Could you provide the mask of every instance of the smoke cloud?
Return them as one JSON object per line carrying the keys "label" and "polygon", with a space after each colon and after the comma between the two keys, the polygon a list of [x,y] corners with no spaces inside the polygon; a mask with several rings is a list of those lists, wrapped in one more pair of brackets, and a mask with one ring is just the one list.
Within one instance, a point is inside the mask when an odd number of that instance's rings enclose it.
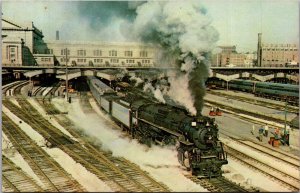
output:
{"label": "smoke cloud", "polygon": [[[142,2],[138,1],[128,2],[96,2],[78,2],[78,10],[81,16],[89,22],[90,28],[99,32],[99,34],[109,40],[113,37],[121,39],[139,41],[161,45],[164,51],[161,54],[159,63],[163,64],[167,63],[172,66],[175,62],[177,69],[176,76],[169,78],[170,82],[170,89],[167,94],[174,100],[184,106],[192,115],[201,114],[203,106],[203,98],[205,94],[205,82],[208,76],[210,51],[215,48],[218,37],[218,33],[211,25],[212,20],[207,14],[205,7],[196,0],[189,0],[187,1],[154,1]],[[145,87],[152,92],[159,101],[165,102],[161,91],[158,87],[154,88],[151,84],[146,84]],[[136,80],[136,86],[142,82],[135,77],[132,78]]]}
{"label": "smoke cloud", "polygon": [[209,54],[216,45],[218,38],[218,33],[211,25],[211,19],[207,16],[205,8],[197,1],[169,1],[163,2],[151,1],[141,5],[137,9],[137,15],[132,27],[135,36],[142,41],[154,43],[161,45],[168,52],[168,58],[171,54],[178,62],[176,78],[170,78],[170,87],[169,96],[186,107],[189,112],[194,115],[201,113],[203,105],[203,98],[205,94],[205,81],[208,77],[209,61]]}

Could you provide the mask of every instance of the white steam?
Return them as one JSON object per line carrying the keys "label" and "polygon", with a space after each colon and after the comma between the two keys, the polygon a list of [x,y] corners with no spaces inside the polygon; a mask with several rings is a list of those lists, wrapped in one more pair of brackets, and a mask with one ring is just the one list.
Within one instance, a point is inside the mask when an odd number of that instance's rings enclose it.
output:
{"label": "white steam", "polygon": [[165,103],[165,100],[161,91],[158,85],[156,88],[156,89],[150,84],[152,83],[146,83],[144,86],[143,91],[144,89],[144,93],[145,92],[149,91],[153,93],[154,97],[159,101],[163,103]]}
{"label": "white steam", "polygon": [[113,156],[118,156],[123,157],[138,165],[142,169],[150,173],[155,179],[164,183],[173,191],[177,192],[181,192],[185,191],[190,192],[207,192],[207,190],[196,184],[184,176],[185,170],[182,169],[177,159],[177,152],[173,146],[162,147],[154,145],[150,148],[144,145],[138,143],[136,139],[130,139],[122,133],[120,128],[111,122],[109,117],[103,114],[103,113],[96,104],[95,100],[90,100],[90,103],[97,114],[93,113],[85,114],[80,104],[78,99],[74,99],[71,104],[62,99],[55,98],[52,100],[57,108],[63,111],[68,111],[68,117],[73,120],[76,126],[81,127],[86,134],[90,136],[94,136],[96,140],[102,142],[102,147],[112,152]]}
{"label": "white steam", "polygon": [[170,84],[170,88],[168,92],[167,91],[167,95],[175,101],[182,105],[186,107],[189,112],[193,115],[195,115],[197,112],[195,107],[194,106],[193,100],[194,100],[190,92],[189,93],[188,82],[188,74],[185,74],[180,76],[174,77],[169,77]]}

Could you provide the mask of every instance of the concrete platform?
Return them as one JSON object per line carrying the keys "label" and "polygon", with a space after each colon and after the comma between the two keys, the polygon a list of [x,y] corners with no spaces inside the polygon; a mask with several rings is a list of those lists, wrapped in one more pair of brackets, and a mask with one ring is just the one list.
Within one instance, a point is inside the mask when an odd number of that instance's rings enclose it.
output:
{"label": "concrete platform", "polygon": [[[275,129],[273,126],[269,126],[269,133],[268,137],[264,137],[262,143],[256,138],[258,135],[258,129],[266,124],[254,124],[249,121],[243,120],[233,114],[223,112],[222,116],[214,116],[211,118],[215,118],[220,130],[220,134],[222,137],[222,132],[225,134],[231,135],[238,138],[252,140],[273,148],[268,142],[270,137],[273,136],[272,132],[274,133]],[[283,118],[284,120],[284,112],[281,111],[243,102],[232,99],[227,100],[227,99],[220,96],[210,94],[205,95],[205,99],[212,100],[216,102],[223,103],[232,106],[237,106],[244,109],[244,110],[255,111],[266,114]],[[281,145],[278,147],[273,147],[298,156],[300,155],[300,137],[298,128],[290,131],[290,146],[285,145],[285,146]],[[224,93],[229,94],[234,94],[232,95],[238,94],[243,95],[243,97],[253,98],[254,97],[260,100],[271,100],[269,99],[265,99],[253,96],[253,95],[245,93],[237,93],[230,91],[228,92],[223,90]],[[210,109],[209,107],[204,107],[202,111],[202,115],[208,116]],[[290,113],[287,116],[289,121],[298,115]],[[251,134],[252,126],[253,125],[255,126],[255,130],[254,135]],[[271,101],[273,102],[283,103],[279,101]]]}

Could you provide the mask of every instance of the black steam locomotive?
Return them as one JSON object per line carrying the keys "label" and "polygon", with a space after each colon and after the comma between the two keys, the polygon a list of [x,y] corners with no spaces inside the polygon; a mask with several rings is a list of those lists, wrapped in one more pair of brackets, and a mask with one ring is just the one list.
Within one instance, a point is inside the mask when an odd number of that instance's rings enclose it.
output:
{"label": "black steam locomotive", "polygon": [[200,177],[217,177],[222,175],[221,166],[228,163],[222,144],[218,139],[218,128],[213,119],[203,116],[196,117],[189,115],[186,110],[176,107],[152,101],[134,94],[129,94],[126,96],[120,96],[109,87],[95,77],[91,77],[87,79],[91,92],[101,108],[106,112],[125,130],[134,138],[138,139],[142,143],[149,145],[154,142],[160,144],[175,144],[178,151],[178,159],[181,164],[189,170],[191,170],[193,175]]}

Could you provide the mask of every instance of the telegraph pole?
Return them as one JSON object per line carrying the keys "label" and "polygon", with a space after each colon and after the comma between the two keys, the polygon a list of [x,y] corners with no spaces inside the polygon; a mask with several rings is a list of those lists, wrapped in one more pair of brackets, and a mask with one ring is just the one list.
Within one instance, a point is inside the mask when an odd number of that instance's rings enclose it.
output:
{"label": "telegraph pole", "polygon": [[65,52],[66,56],[66,96],[68,102],[68,58],[67,53],[68,49],[66,48],[65,50],[66,54]]}

